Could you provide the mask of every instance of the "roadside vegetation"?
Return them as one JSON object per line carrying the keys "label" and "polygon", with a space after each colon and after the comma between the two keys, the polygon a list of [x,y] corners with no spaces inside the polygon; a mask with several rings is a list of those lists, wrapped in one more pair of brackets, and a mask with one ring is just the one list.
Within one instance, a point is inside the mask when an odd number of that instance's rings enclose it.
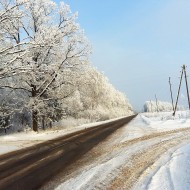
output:
{"label": "roadside vegetation", "polygon": [[74,119],[84,118],[90,121],[97,121],[132,114],[132,108],[124,94],[118,91],[111,85],[106,77],[89,63],[89,56],[91,53],[91,46],[83,31],[77,21],[77,13],[72,13],[69,6],[63,2],[57,5],[54,1],[48,0],[0,0],[0,91],[0,128],[4,130],[15,127],[20,130],[26,126],[31,127],[34,131],[38,131],[39,127],[44,129],[48,127],[52,127],[52,122],[58,121],[64,118],[71,117]]}

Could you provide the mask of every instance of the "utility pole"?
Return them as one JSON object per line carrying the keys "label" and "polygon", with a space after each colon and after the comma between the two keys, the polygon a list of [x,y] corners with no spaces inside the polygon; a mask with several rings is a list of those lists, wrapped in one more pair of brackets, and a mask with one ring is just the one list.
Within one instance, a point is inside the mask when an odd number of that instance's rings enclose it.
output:
{"label": "utility pole", "polygon": [[155,95],[156,103],[157,109],[157,113],[158,111],[158,103],[156,94]]}
{"label": "utility pole", "polygon": [[188,86],[187,76],[186,71],[186,67],[187,66],[183,65],[184,75],[185,75],[186,87],[188,100],[189,109],[190,111],[190,98]]}
{"label": "utility pole", "polygon": [[173,116],[175,116],[176,111],[179,97],[179,95],[181,87],[182,79],[184,70],[182,66],[182,68],[180,80],[180,84],[179,85],[177,97],[174,111]]}
{"label": "utility pole", "polygon": [[169,76],[169,81],[170,89],[171,97],[173,112],[174,110],[174,106],[173,97],[172,90],[171,79],[170,81],[171,78]]}

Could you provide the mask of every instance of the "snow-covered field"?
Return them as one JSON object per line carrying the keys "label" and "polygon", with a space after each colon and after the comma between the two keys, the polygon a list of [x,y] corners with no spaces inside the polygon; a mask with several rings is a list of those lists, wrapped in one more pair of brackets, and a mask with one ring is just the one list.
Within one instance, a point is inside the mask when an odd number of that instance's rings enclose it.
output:
{"label": "snow-covered field", "polygon": [[[190,164],[190,112],[186,111],[180,111],[182,112],[177,112],[176,117],[173,117],[171,112],[159,113],[141,113],[131,122],[117,131],[91,150],[80,159],[57,176],[44,187],[42,189],[46,190],[50,189],[63,190],[71,189],[75,190],[98,189],[130,189],[141,190],[166,189],[172,190],[175,189],[190,189],[190,172],[189,168]],[[46,140],[50,139],[78,130],[96,125],[97,123],[92,124],[88,124],[73,128],[63,130],[47,131],[45,133],[39,132],[41,133],[28,132],[0,137],[0,151],[5,152],[13,150]]]}

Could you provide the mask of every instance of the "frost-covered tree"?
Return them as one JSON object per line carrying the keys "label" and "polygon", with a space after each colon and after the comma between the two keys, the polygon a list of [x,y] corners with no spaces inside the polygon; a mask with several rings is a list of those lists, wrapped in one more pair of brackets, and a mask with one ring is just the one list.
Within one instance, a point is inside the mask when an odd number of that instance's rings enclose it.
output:
{"label": "frost-covered tree", "polygon": [[8,77],[11,77],[17,74],[17,75],[24,70],[26,69],[22,67],[19,60],[25,55],[25,49],[23,49],[23,46],[27,43],[25,42],[21,42],[20,38],[19,25],[19,20],[23,17],[23,13],[19,9],[19,7],[23,5],[24,2],[20,0],[15,1],[9,0],[10,1],[5,0],[1,0],[0,3],[0,64],[0,79],[4,79]]}
{"label": "frost-covered tree", "polygon": [[[121,116],[133,114],[132,108],[124,94],[116,90],[109,82],[105,76],[94,68],[88,65],[88,56],[90,52],[89,44],[84,34],[76,20],[77,14],[71,12],[69,6],[62,2],[58,5],[51,0],[0,0],[0,96],[0,127],[8,126],[15,113],[16,116],[24,114],[30,124],[32,120],[32,127],[36,132],[40,123],[45,127],[45,123],[58,120],[66,115],[76,118],[86,118],[94,120],[101,120]],[[29,115],[32,119],[28,119]]]}
{"label": "frost-covered tree", "polygon": [[116,117],[129,115],[133,113],[132,108],[124,94],[118,91],[110,84],[108,80],[104,75],[104,74],[100,72],[96,69],[91,66],[87,66],[83,72],[82,70],[78,79],[77,77],[77,84],[78,89],[73,95],[68,98],[64,99],[64,103],[67,109],[68,113],[72,116],[76,118],[84,118],[89,119],[95,121],[99,120],[103,120]]}
{"label": "frost-covered tree", "polygon": [[[76,22],[77,14],[72,14],[68,5],[63,2],[61,2],[59,6],[54,2],[50,0],[25,0],[21,1],[15,0],[1,0],[1,15],[7,12],[8,22],[1,22],[0,27],[1,43],[5,43],[5,47],[0,52],[0,56],[3,56],[2,65],[0,71],[8,73],[7,75],[2,75],[6,80],[0,80],[0,89],[8,89],[15,90],[25,95],[24,103],[23,107],[29,110],[32,114],[33,128],[34,132],[38,130],[38,123],[39,117],[48,117],[51,119],[55,119],[56,109],[59,109],[60,90],[63,90],[63,86],[69,83],[65,78],[65,72],[70,72],[73,70],[80,69],[83,64],[86,63],[86,60],[90,51],[89,45],[82,31]],[[14,10],[15,16],[9,17],[8,10]]]}
{"label": "frost-covered tree", "polygon": [[[18,30],[18,20],[22,18],[22,13],[19,9],[19,6],[23,5],[23,1],[17,1],[17,2],[2,0],[0,3],[0,127],[5,129],[11,126],[10,118],[13,117],[14,113],[22,103],[23,99],[22,94],[18,96],[18,92],[14,92],[17,88],[15,85],[10,88],[9,83],[14,82],[14,75],[18,75],[27,69],[21,66],[21,64],[18,64],[23,52],[20,47],[24,45],[24,44],[18,42],[14,43],[12,42],[19,37],[15,31]],[[12,33],[12,37],[6,33],[9,31]]]}

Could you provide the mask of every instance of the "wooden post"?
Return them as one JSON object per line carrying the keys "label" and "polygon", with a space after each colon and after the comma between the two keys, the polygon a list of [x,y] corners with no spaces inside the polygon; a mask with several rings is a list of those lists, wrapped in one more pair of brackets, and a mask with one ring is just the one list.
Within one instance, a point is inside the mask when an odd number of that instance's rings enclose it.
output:
{"label": "wooden post", "polygon": [[180,84],[179,85],[177,97],[174,111],[173,116],[175,116],[176,111],[179,97],[179,95],[181,87],[182,80],[184,69],[183,71],[183,66],[182,68],[180,80]]}
{"label": "wooden post", "polygon": [[186,87],[188,100],[189,109],[190,111],[190,98],[188,86],[187,76],[186,71],[186,67],[187,66],[183,65],[184,75],[185,75]]}
{"label": "wooden post", "polygon": [[169,80],[170,90],[171,97],[173,112],[174,110],[174,106],[173,97],[172,90],[171,79],[170,81],[171,78],[169,76]]}

